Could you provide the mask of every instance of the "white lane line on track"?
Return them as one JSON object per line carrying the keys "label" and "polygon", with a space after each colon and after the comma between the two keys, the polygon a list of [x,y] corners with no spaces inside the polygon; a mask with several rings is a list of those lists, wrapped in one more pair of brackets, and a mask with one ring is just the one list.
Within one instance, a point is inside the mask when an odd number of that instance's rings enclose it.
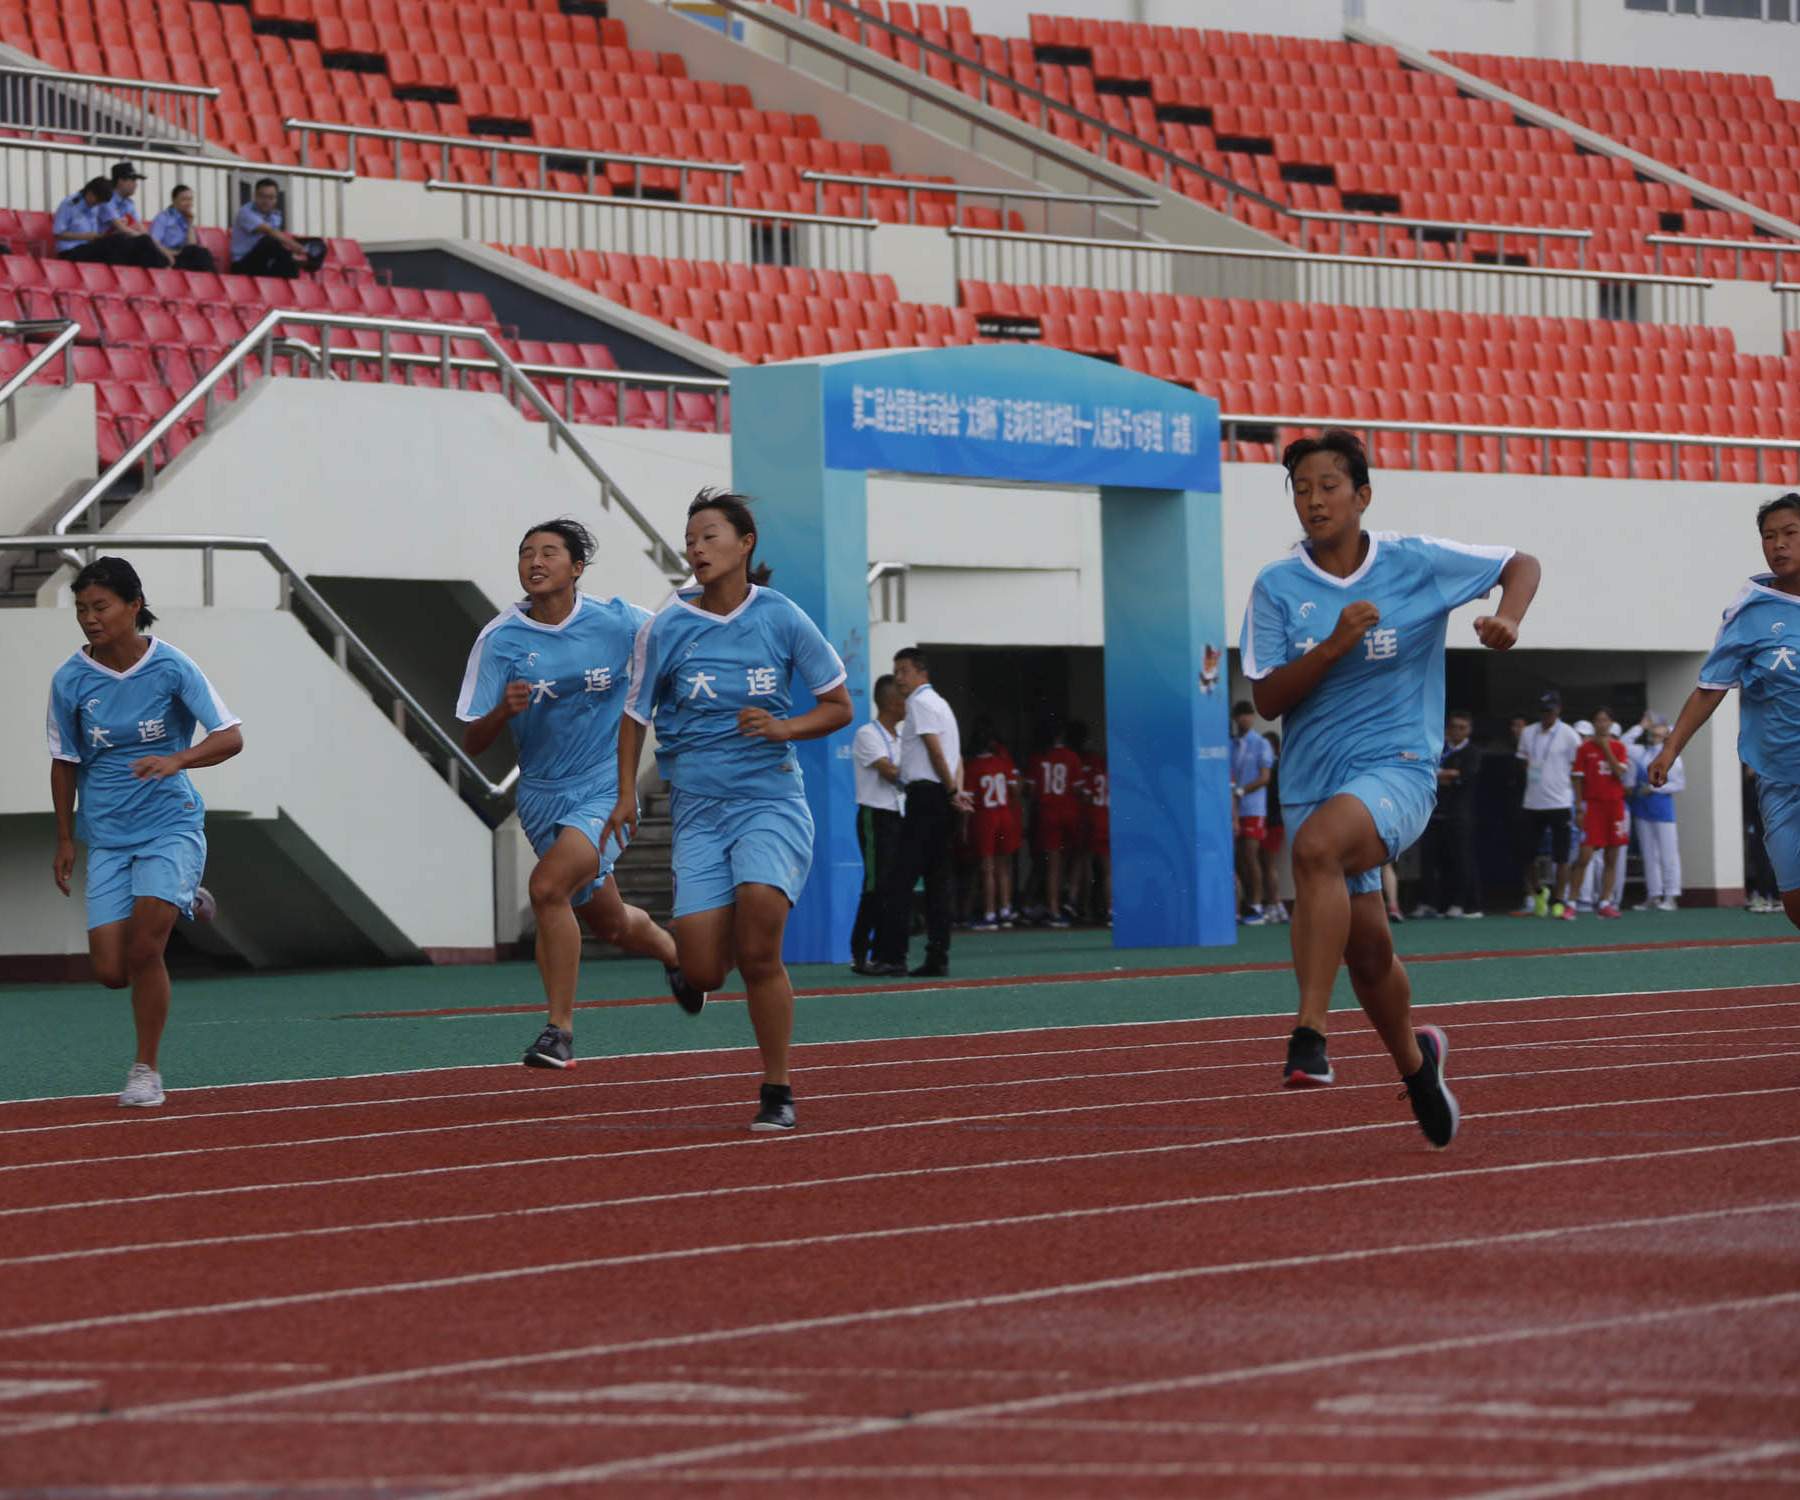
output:
{"label": "white lane line on track", "polygon": [[[543,1165],[541,1156],[278,1182],[267,1182],[47,1203],[0,1210],[0,1219],[14,1216],[188,1200],[442,1176]],[[787,1151],[799,1144],[890,1131],[1019,1120],[1039,1120],[1049,1116],[1167,1106],[1302,1097],[1294,1092],[1265,1095],[1233,1094],[1190,1096],[1034,1109],[807,1132],[787,1139]],[[1611,1108],[1639,1104],[1684,1102],[1794,1092],[1797,1086],[1781,1086],[1634,1099],[1578,1102],[1537,1109],[1483,1111],[1463,1118],[1499,1118],[1565,1109]],[[1279,1132],[1224,1141],[1185,1142],[1081,1155],[1094,1159],[1147,1155],[1207,1148],[1224,1143],[1239,1144],[1332,1135],[1369,1129],[1398,1128],[1403,1120],[1315,1131]],[[639,1148],[626,1151],[559,1154],[555,1160],[562,1166],[591,1161],[610,1161],[669,1152],[727,1149],[779,1149],[767,1138],[746,1133],[733,1139],[672,1147]],[[1571,1069],[1529,1070],[1482,1076],[1501,1079],[1618,1071],[1611,1065]],[[1637,1064],[1633,1071],[1708,1063],[1742,1063],[1742,1057],[1685,1059]],[[1335,1085],[1332,1092],[1340,1095],[1357,1090],[1391,1088],[1393,1084]],[[980,1162],[926,1171],[987,1170],[995,1164]],[[1471,1080],[1459,1075],[1458,1086]],[[728,1186],[708,1192],[732,1191]]]}
{"label": "white lane line on track", "polygon": [[[1800,1211],[1800,1200],[1541,1228],[1442,1240],[1202,1265],[950,1299],[521,1354],[500,1355],[205,1397],[25,1422],[3,1436],[14,1437],[128,1420],[153,1422],[165,1415],[234,1410],[284,1399],[295,1400],[393,1387],[423,1379],[443,1379],[707,1346],[1050,1302],[1071,1296],[1133,1291],[1235,1275],[1294,1270],[1541,1243],[1587,1234],[1621,1233]],[[1139,1382],[1092,1390],[1015,1399],[958,1410],[962,1416],[1016,1415],[1070,1404],[1222,1384],[1259,1375],[1301,1373],[1376,1360],[1658,1322],[1707,1311],[1766,1309],[1800,1303],[1800,1290],[1671,1310],[1652,1311],[1531,1330],[1512,1330],[1348,1354],[1328,1355],[1235,1371]],[[651,1457],[649,1465],[685,1463],[703,1455],[685,1453]],[[868,1431],[888,1431],[931,1416],[874,1422]],[[761,1448],[730,1445],[728,1456]]]}
{"label": "white lane line on track", "polygon": [[[533,1116],[273,1141],[226,1144],[0,1165],[0,1173],[17,1173],[201,1157],[211,1160],[237,1153],[338,1146],[360,1142],[388,1143],[402,1137],[532,1128],[576,1122],[638,1117],[696,1110],[745,1109],[742,1100],[633,1110],[583,1111],[569,1114]],[[883,1130],[920,1128],[928,1125],[1087,1112],[1099,1108],[1141,1108],[1160,1103],[1223,1102],[1242,1099],[1292,1099],[1296,1091],[1270,1090],[1153,1101],[1130,1100],[969,1116],[799,1133],[786,1139],[790,1142],[819,1140]],[[1200,1068],[1172,1067],[976,1081],[952,1085],[928,1085],[809,1096],[814,1101],[885,1098],[959,1090],[1040,1085],[1208,1071],[1214,1064]],[[1617,1073],[1620,1063],[1576,1067],[1455,1074],[1458,1085],[1475,1082],[1599,1072]],[[1800,1056],[1800,1049],[1633,1063],[1632,1072],[1659,1067],[1758,1062]],[[704,1142],[632,1149],[604,1154],[620,1159],[641,1155],[709,1149],[746,1143],[742,1141]],[[1333,1095],[1395,1086],[1395,1079],[1382,1082],[1333,1086]],[[1466,1050],[1512,1050],[1505,1044],[1490,1044]],[[34,1209],[0,1210],[0,1215],[38,1211]],[[1250,1068],[1256,1064],[1226,1064],[1219,1067]],[[562,1155],[560,1161],[581,1160],[580,1156]]]}
{"label": "white lane line on track", "polygon": [[1716,1468],[1741,1466],[1800,1454],[1800,1441],[1775,1441],[1752,1446],[1733,1448],[1706,1456],[1627,1468],[1614,1468],[1544,1483],[1482,1492],[1468,1500],[1553,1500],[1557,1497],[1583,1494],[1605,1489],[1669,1479],[1681,1479]]}
{"label": "white lane line on track", "polygon": [[[1245,1012],[1191,1018],[1111,1021],[1058,1026],[1024,1025],[967,1032],[794,1043],[793,1052],[808,1053],[814,1049],[874,1047],[903,1043],[977,1039],[1040,1032],[1047,1036],[1090,1031],[1204,1025],[1227,1021],[1279,1022],[1285,1013]],[[1734,985],[1598,992],[1569,995],[1534,995],[1439,1001],[1413,1001],[1413,1010],[1490,1005],[1512,1005],[1574,1001],[1596,1001],[1611,998],[1651,998],[1686,995],[1734,995],[1742,993],[1800,989],[1800,985],[1779,981]],[[342,1075],[328,1079],[284,1078],[199,1086],[178,1091],[184,1097],[243,1089],[260,1089],[426,1076],[442,1073],[518,1072],[517,1062],[449,1065]],[[749,1045],[600,1055],[592,1060],[597,1063],[755,1053]],[[32,1104],[61,1103],[84,1099],[109,1100],[117,1096],[111,1089],[84,1095],[37,1096],[0,1102],[0,1110]],[[1549,1024],[1568,1019],[1603,1019],[1604,1014],[1587,1017],[1503,1018],[1490,1021],[1455,1021],[1458,1026],[1498,1024]],[[1715,1010],[1786,1007],[1800,1001],[1800,995],[1779,1001],[1709,1008]],[[1360,1008],[1352,1003],[1333,1008],[1331,1014],[1361,1017]],[[1619,1015],[1648,1014],[1663,1012],[1614,1012]],[[116,1118],[103,1122],[77,1123],[120,1123]],[[932,1060],[908,1058],[905,1062]]]}
{"label": "white lane line on track", "polygon": [[[1060,1409],[1075,1405],[1220,1388],[1265,1379],[1312,1375],[1325,1371],[1650,1326],[1691,1318],[1717,1318],[1738,1312],[1759,1313],[1800,1303],[1800,1291],[1681,1307],[1326,1354],[1219,1371],[1110,1385],[913,1414],[903,1418],[870,1418],[833,1430],[795,1433],[680,1450],[466,1486],[436,1495],[432,1500],[487,1500],[562,1485],[590,1484],[614,1478],[746,1456],[750,1454],[938,1426],[953,1426],[971,1419]],[[1461,1248],[1487,1248],[1523,1237],[1543,1238],[1551,1231],[1527,1231],[1475,1241]],[[891,1311],[888,1316],[917,1316],[908,1309]],[[1391,1247],[1385,1254],[1407,1254],[1406,1247]],[[1022,1296],[1059,1295],[1052,1288],[1043,1293]]]}
{"label": "white lane line on track", "polygon": [[[222,1119],[433,1103],[460,1103],[491,1099],[530,1100],[544,1095],[612,1089],[638,1092],[671,1085],[744,1080],[742,1069],[710,1073],[682,1074],[650,1079],[604,1079],[575,1083],[551,1084],[535,1081],[512,1088],[190,1112],[179,1110],[127,1118],[116,1111],[104,1119],[0,1128],[0,1138],[103,1129],[143,1130],[148,1127]],[[837,1063],[808,1064],[808,1075],[881,1069],[931,1067],[965,1063],[1214,1047],[1279,1045],[1281,1036],[1269,1032],[1243,1036],[1153,1041]],[[1510,1017],[1455,1022],[1459,1036],[1472,1029],[1618,1021],[1652,1016],[1675,1015],[1698,1018],[1745,1010],[1790,1009],[1800,1004],[1798,1000],[1711,1007],[1699,1012],[1687,1007],[1550,1017]],[[1497,1043],[1460,1043],[1458,1053],[1507,1047],[1540,1048],[1603,1041],[1629,1041],[1648,1046],[1642,1038],[1744,1034],[1741,1028],[1688,1028],[1678,1031]],[[1194,1064],[1192,1069],[1268,1065],[1266,1060],[1255,1063]],[[1800,1024],[1759,1025],[1757,1032],[1800,1030]],[[1362,1061],[1384,1053],[1339,1055],[1337,1061]],[[1374,1034],[1363,1025],[1348,1034],[1360,1040]],[[848,1094],[806,1096],[810,1098],[855,1097]],[[520,1117],[521,1124],[540,1117]]]}
{"label": "white lane line on track", "polygon": [[[739,1193],[791,1191],[1022,1165],[1079,1164],[1115,1153],[1077,1153],[1066,1156],[1037,1158],[1025,1163],[987,1163],[956,1167],[929,1167],[773,1184],[742,1185],[482,1212],[128,1244],[0,1258],[0,1268],[53,1264],[135,1255],[402,1230],[407,1231],[567,1213],[603,1211],[683,1200],[710,1199]],[[1362,1188],[1654,1160],[1800,1144],[1800,1135],[1657,1150],[1403,1174],[1104,1207],[1011,1219],[922,1227],[954,1229],[1178,1207],[1214,1205]],[[661,1252],[646,1258],[657,1259],[763,1249],[768,1245],[743,1245]],[[868,1238],[868,1233],[776,1242],[790,1247]],[[569,1264],[591,1268],[637,1263],[646,1257],[630,1256]],[[919,1233],[922,1228],[890,1231],[895,1234]],[[0,1328],[0,1338],[14,1336]]]}
{"label": "white lane line on track", "polygon": [[[839,1245],[911,1240],[938,1234],[990,1231],[1292,1197],[1357,1188],[1519,1174],[1568,1166],[1586,1167],[1800,1143],[1800,1136],[1775,1141],[1686,1148],[1666,1152],[1624,1153],[1569,1162],[1550,1161],[1420,1175],[1398,1174],[1337,1184],[1304,1185],[1119,1204],[858,1231],[840,1231],[756,1242],[734,1241],[719,1244],[538,1263],[486,1271],[130,1312],[0,1328],[0,1340],[69,1334],[104,1328],[147,1325],[189,1318],[230,1317],[285,1308],[417,1294],[646,1265],[710,1260]],[[1351,1127],[1358,1130],[1398,1128],[1384,1125]]]}

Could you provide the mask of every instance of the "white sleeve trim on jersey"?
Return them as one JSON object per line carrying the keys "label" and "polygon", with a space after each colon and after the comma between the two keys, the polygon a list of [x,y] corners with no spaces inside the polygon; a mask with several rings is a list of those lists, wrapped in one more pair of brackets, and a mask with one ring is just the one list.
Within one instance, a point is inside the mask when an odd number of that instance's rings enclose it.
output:
{"label": "white sleeve trim on jersey", "polygon": [[1506,561],[1516,555],[1517,549],[1510,546],[1468,543],[1422,533],[1419,539],[1439,547],[1466,555]]}
{"label": "white sleeve trim on jersey", "polygon": [[1696,686],[1701,689],[1709,691],[1729,692],[1738,688],[1739,684],[1734,682],[1728,683],[1712,683],[1702,680],[1697,682]]}
{"label": "white sleeve trim on jersey", "polygon": [[231,712],[205,673],[196,666],[195,668],[210,697],[218,722],[208,733],[216,733],[228,728],[242,725],[242,720]]}
{"label": "white sleeve trim on jersey", "polygon": [[46,728],[49,754],[53,760],[80,765],[80,756],[64,747],[57,720],[55,700],[53,688],[47,709]]}
{"label": "white sleeve trim on jersey", "polygon": [[623,707],[623,713],[641,725],[648,726],[651,718],[638,710],[639,696],[644,684],[649,636],[657,621],[661,617],[660,613],[650,617],[640,627],[634,638],[631,660],[630,674],[631,682]]}
{"label": "white sleeve trim on jersey", "polygon": [[513,614],[510,609],[498,615],[481,630],[472,646],[457,700],[455,715],[460,721],[471,722],[483,717],[470,711],[487,637]]}
{"label": "white sleeve trim on jersey", "polygon": [[1240,636],[1240,668],[1243,676],[1249,681],[1261,681],[1273,673],[1277,666],[1261,666],[1256,653],[1252,613],[1254,605],[1254,588],[1251,600],[1246,606],[1244,620]]}
{"label": "white sleeve trim on jersey", "polygon": [[816,687],[809,685],[809,690],[816,698],[847,682],[847,671],[840,668],[836,676],[824,684]]}

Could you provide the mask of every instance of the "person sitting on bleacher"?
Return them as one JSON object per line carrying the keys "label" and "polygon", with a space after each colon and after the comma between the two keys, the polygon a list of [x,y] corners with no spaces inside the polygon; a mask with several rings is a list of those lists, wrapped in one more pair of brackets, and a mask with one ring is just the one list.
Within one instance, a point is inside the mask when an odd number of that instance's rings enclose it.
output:
{"label": "person sitting on bleacher", "polygon": [[98,220],[104,232],[125,244],[128,252],[117,262],[160,268],[170,264],[170,260],[152,238],[139,214],[134,195],[141,176],[129,162],[119,162],[111,170],[109,199],[99,207]]}
{"label": "person sitting on bleacher", "polygon": [[161,247],[173,267],[190,271],[216,271],[216,265],[211,252],[199,242],[194,217],[194,191],[187,184],[178,184],[172,192],[169,205],[156,216],[150,227],[151,238]]}
{"label": "person sitting on bleacher", "polygon": [[233,221],[230,240],[232,273],[293,278],[299,274],[299,260],[304,260],[309,271],[317,271],[326,254],[323,240],[300,241],[283,228],[283,214],[279,206],[279,185],[273,178],[262,178],[256,183],[252,200],[241,207]]}
{"label": "person sitting on bleacher", "polygon": [[114,264],[164,265],[159,249],[144,236],[126,234],[106,224],[100,216],[114,194],[110,179],[96,176],[58,205],[53,217],[53,236],[58,256],[65,260]]}

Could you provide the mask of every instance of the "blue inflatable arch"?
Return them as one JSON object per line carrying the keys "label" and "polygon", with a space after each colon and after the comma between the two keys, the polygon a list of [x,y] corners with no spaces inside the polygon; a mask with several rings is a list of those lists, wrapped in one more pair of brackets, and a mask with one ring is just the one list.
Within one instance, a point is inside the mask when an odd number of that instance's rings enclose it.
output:
{"label": "blue inflatable arch", "polygon": [[[760,556],[775,568],[775,584],[814,618],[845,660],[858,724],[869,717],[870,661],[866,477],[870,471],[1099,486],[1102,507],[1106,740],[1110,778],[1116,947],[1215,945],[1235,942],[1228,761],[1218,413],[1215,402],[1183,388],[1085,357],[1035,346],[978,345],[946,349],[889,351],[743,368],[732,373],[733,486],[757,499]],[[786,958],[794,963],[842,960],[862,882],[847,732],[798,747],[817,835],[813,872],[787,929]],[[811,702],[797,683],[797,709]]]}

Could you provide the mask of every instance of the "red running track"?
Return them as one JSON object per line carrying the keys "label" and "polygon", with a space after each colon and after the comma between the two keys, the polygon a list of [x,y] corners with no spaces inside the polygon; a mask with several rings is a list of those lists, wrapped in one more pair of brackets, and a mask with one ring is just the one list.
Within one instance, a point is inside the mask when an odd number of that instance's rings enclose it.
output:
{"label": "red running track", "polygon": [[777,1139],[747,1134],[745,1053],[626,1058],[573,1077],[494,1068],[184,1092],[161,1114],[124,1117],[91,1098],[0,1107],[0,1495],[126,1485],[131,1496],[634,1494],[1436,1496],[1791,1494],[1800,1477],[1800,984],[1745,990],[1439,1006],[1466,1126],[1451,1152],[1428,1151],[1367,1028],[1346,1022],[1333,1038],[1340,1085],[1301,1095],[1272,1088],[1284,1024],[1268,1017],[803,1047],[802,1132]]}

